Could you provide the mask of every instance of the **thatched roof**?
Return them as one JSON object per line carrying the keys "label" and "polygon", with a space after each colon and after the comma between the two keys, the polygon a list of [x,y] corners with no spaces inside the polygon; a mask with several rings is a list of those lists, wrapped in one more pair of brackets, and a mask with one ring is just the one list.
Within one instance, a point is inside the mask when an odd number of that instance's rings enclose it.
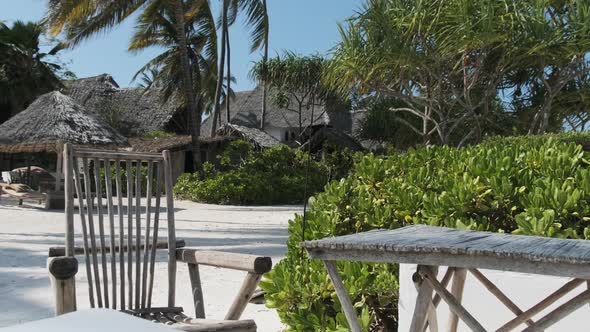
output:
{"label": "thatched roof", "polygon": [[[235,92],[235,98],[231,99],[230,109],[231,121],[232,124],[253,128],[259,128],[260,123],[262,96],[262,88],[258,87],[253,90],[240,92]],[[313,112],[313,126],[328,125],[333,126],[345,131],[350,131],[351,126],[350,113],[345,110],[328,108],[316,106]],[[299,125],[299,116],[298,112],[291,111],[280,107],[272,102],[272,98],[268,98],[267,105],[267,110],[265,118],[265,127],[292,128],[297,128]],[[312,121],[312,109],[304,109],[302,112],[302,123],[304,127],[309,126]],[[201,132],[203,136],[210,136],[212,116],[203,121]],[[221,106],[221,120],[222,126],[227,123],[226,118],[225,106]],[[291,108],[295,108],[294,104]]]}
{"label": "thatched roof", "polygon": [[317,130],[306,143],[301,146],[301,149],[307,150],[309,148],[308,144],[311,144],[311,151],[316,151],[320,149],[325,143],[334,145],[339,146],[343,148],[347,148],[354,151],[360,151],[365,150],[363,146],[349,134],[335,128],[325,127]]}
{"label": "thatched roof", "polygon": [[148,90],[141,88],[120,88],[116,81],[108,74],[98,76],[66,81],[64,92],[91,111],[96,113],[103,120],[117,128],[125,135],[129,137],[142,135],[157,130],[173,130],[175,117],[179,111],[179,105],[177,99],[172,97],[165,103],[162,90],[156,88]]}
{"label": "thatched roof", "polygon": [[114,129],[91,114],[82,106],[77,103],[71,98],[59,92],[55,91],[41,96],[26,109],[0,125],[0,140],[12,142],[0,145],[0,152],[36,152],[47,151],[54,152],[61,143],[69,143],[81,145],[127,145],[127,140]]}
{"label": "thatched roof", "polygon": [[233,124],[227,124],[218,130],[219,134],[227,136],[236,136],[244,139],[256,145],[261,148],[269,148],[281,144],[278,140],[267,133],[259,129]]}
{"label": "thatched roof", "polygon": [[[191,148],[191,136],[185,135],[179,135],[179,136],[156,138],[143,138],[137,137],[128,139],[133,151],[140,152],[161,152],[165,150],[175,151],[188,150]],[[204,145],[221,142],[225,142],[232,139],[232,138],[224,136],[217,136],[212,138],[200,138],[201,145]]]}

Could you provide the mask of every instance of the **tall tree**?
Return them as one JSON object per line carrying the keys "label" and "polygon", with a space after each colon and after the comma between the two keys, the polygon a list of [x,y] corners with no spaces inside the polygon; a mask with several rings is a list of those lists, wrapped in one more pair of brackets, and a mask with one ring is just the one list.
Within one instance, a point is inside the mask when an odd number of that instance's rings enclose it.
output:
{"label": "tall tree", "polygon": [[[217,126],[221,121],[220,114],[222,87],[223,79],[231,90],[231,58],[229,32],[229,27],[235,23],[240,12],[245,12],[247,16],[246,25],[251,28],[251,50],[252,52],[267,44],[268,39],[264,39],[264,35],[268,36],[268,31],[269,27],[266,6],[266,1],[260,0],[222,0],[221,24],[220,25],[222,38],[218,71],[218,80],[214,105],[211,135],[215,137]],[[226,120],[230,123],[230,99],[225,101],[226,107]],[[224,73],[228,76],[224,79]],[[223,70],[227,66],[227,71]]]}
{"label": "tall tree", "polygon": [[191,121],[192,150],[196,169],[200,169],[201,164],[199,139],[201,111],[197,107],[196,97],[199,87],[194,84],[192,76],[191,63],[189,56],[187,38],[187,22],[185,18],[185,13],[190,13],[202,9],[206,0],[117,0],[109,1],[93,0],[79,1],[57,0],[49,0],[46,19],[54,35],[64,32],[71,46],[74,46],[100,32],[108,31],[125,20],[134,13],[140,11],[140,17],[151,17],[163,11],[167,11],[172,14],[175,32],[176,48],[181,68],[181,79],[179,88],[184,96]]}
{"label": "tall tree", "polygon": [[[259,82],[266,82],[273,91],[272,98],[275,104],[279,105],[283,111],[297,114],[297,123],[290,123],[291,127],[298,128],[298,135],[300,140],[310,126],[323,116],[325,111],[316,112],[321,106],[325,106],[326,101],[330,98],[330,93],[322,83],[322,76],[326,63],[325,59],[317,55],[303,56],[288,52],[282,56],[278,56],[267,61],[263,60],[255,63],[249,75]],[[282,116],[287,120],[286,114]]]}
{"label": "tall tree", "polygon": [[43,25],[32,22],[15,21],[10,27],[0,22],[0,123],[25,108],[39,95],[61,87],[60,78],[74,76],[60,62],[55,56],[64,46],[57,42],[56,46],[47,52],[41,50],[40,41],[45,32]]}

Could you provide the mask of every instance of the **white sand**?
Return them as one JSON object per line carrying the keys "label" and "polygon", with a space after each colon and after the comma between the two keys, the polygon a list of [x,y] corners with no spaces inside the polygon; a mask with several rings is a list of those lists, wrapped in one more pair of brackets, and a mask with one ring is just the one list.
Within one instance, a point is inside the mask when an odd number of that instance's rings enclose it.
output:
{"label": "white sand", "polygon": [[[53,308],[51,291],[46,268],[47,251],[49,247],[63,245],[65,224],[64,213],[16,206],[15,202],[3,196],[0,203],[0,327],[7,326],[53,316]],[[284,255],[288,220],[296,213],[301,211],[301,207],[242,207],[199,204],[183,201],[175,201],[177,238],[186,240],[188,246],[205,249],[270,256],[275,264]],[[201,274],[205,298],[205,310],[208,318],[222,319],[246,273],[209,267],[201,267]],[[249,304],[242,318],[255,319],[259,331],[281,331],[282,326],[275,311],[268,309],[263,305]],[[185,307],[185,313],[194,313],[186,264],[178,264],[176,305]],[[165,306],[167,297],[166,280],[166,262],[159,262],[156,266],[156,278],[153,306]],[[89,307],[85,267],[81,263],[77,277],[78,307],[83,308]],[[166,261],[163,255],[159,261]]]}

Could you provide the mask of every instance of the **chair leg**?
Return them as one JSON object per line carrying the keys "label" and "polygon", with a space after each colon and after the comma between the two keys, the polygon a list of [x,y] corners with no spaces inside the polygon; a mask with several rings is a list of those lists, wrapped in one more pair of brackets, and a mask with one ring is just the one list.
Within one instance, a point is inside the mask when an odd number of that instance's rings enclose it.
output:
{"label": "chair leg", "polygon": [[[451,287],[451,293],[456,299],[460,304],[463,296],[464,287],[466,278],[466,269],[461,268],[457,268],[455,271]],[[459,319],[457,315],[451,311],[449,318],[447,331],[451,332],[455,332],[457,331]]]}
{"label": "chair leg", "polygon": [[48,266],[51,283],[54,291],[55,305],[55,311],[56,315],[60,315],[71,312],[76,311],[75,275],[78,269],[78,261],[73,257],[53,257],[48,259]]}
{"label": "chair leg", "polygon": [[257,286],[263,275],[250,272],[249,271],[246,277],[239,292],[227,313],[225,317],[226,320],[238,320],[245,309]]}
{"label": "chair leg", "polygon": [[[422,332],[424,328],[430,307],[432,304],[433,287],[428,283],[423,281],[421,277],[418,273],[414,273],[413,280],[417,286],[418,292],[413,316],[410,328],[410,332]],[[424,266],[418,266],[418,269],[428,269],[433,275],[437,275],[438,267]]]}
{"label": "chair leg", "polygon": [[189,263],[188,266],[189,274],[192,290],[194,304],[195,310],[195,318],[205,318],[204,302],[199,270],[198,264],[193,264]]}

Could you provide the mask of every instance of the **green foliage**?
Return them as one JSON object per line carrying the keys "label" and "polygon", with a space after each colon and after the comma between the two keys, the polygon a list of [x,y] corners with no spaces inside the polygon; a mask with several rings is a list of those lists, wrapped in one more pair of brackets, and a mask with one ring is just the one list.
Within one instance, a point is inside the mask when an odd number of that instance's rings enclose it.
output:
{"label": "green foliage", "polygon": [[[301,215],[289,222],[288,256],[275,267],[261,284],[266,291],[267,306],[277,309],[282,320],[294,331],[344,331],[347,327],[334,291],[320,262],[308,259],[299,246],[300,241],[336,236],[378,229],[392,229],[416,223],[466,229],[542,236],[590,239],[590,155],[574,142],[589,142],[589,134],[576,134],[491,139],[479,145],[460,149],[443,146],[411,150],[406,153],[380,157],[370,154],[357,159],[352,175],[338,182],[332,182],[314,199],[305,224]],[[395,331],[397,306],[397,265],[342,262],[337,264],[358,313],[363,313],[365,330],[378,331]]]}
{"label": "green foliage", "polygon": [[143,135],[143,138],[155,139],[156,138],[169,138],[174,137],[177,135],[175,133],[169,132],[162,130],[153,130],[155,131],[151,131]]}
{"label": "green foliage", "polygon": [[[146,197],[147,193],[147,189],[148,167],[142,165],[140,169],[141,191],[141,196]],[[124,164],[120,164],[121,190],[123,195],[127,197],[127,188],[128,174],[126,166]],[[113,195],[116,195],[117,191],[116,184],[116,174],[115,163],[111,163],[110,168],[112,187],[111,187]],[[100,172],[100,178],[103,195],[106,195],[105,167],[101,167]],[[137,174],[137,166],[131,166],[131,175],[130,179],[133,192],[135,193],[135,181]],[[154,167],[152,174],[153,180],[152,195],[156,195],[156,184],[157,178],[155,173],[157,169]],[[94,182],[91,182],[91,189],[96,190]],[[162,178],[161,186],[163,192],[165,187]],[[90,166],[91,173],[94,171],[94,167]]]}
{"label": "green foliage", "polygon": [[[178,180],[173,192],[177,198],[209,203],[249,205],[256,204],[278,204],[299,203],[303,201],[307,183],[307,193],[311,195],[321,190],[328,179],[328,168],[325,164],[309,159],[307,153],[284,146],[280,146],[260,151],[254,151],[249,143],[237,140],[231,143],[219,158],[221,166],[219,171],[214,170],[212,165],[205,163],[203,180],[196,174],[184,174]],[[308,161],[309,163],[309,176],[306,181]]]}

